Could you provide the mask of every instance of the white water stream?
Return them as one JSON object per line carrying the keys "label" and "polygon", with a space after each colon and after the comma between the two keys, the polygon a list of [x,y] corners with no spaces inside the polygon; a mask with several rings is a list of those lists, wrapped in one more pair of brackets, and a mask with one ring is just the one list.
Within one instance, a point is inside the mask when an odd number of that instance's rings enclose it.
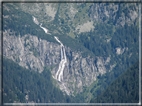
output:
{"label": "white water stream", "polygon": [[64,46],[59,39],[55,36],[53,37],[57,40],[56,41],[60,43],[61,47],[61,61],[60,61],[58,70],[55,76],[56,79],[61,82],[63,79],[63,71],[65,67],[66,62],[67,62],[65,50]]}
{"label": "white water stream", "polygon": [[[55,40],[59,43],[60,43],[61,49],[61,60],[59,64],[58,70],[55,75],[55,79],[56,79],[61,82],[62,80],[63,82],[63,73],[65,66],[65,65],[67,62],[67,60],[64,46],[60,40],[55,36],[54,35]],[[38,25],[41,27],[39,28],[42,28],[46,34],[49,34],[51,33],[48,33],[48,29],[42,26],[42,22],[40,25],[37,19],[33,16],[33,22]]]}
{"label": "white water stream", "polygon": [[[48,31],[48,29],[42,26],[42,22],[40,25],[40,28],[42,28],[46,34],[50,34],[51,35]],[[36,19],[33,15],[32,18],[33,16],[33,22],[38,25],[39,25],[39,23],[37,19],[37,17]]]}
{"label": "white water stream", "polygon": [[33,16],[32,15],[34,23],[38,25],[39,25],[39,23],[37,19]]}
{"label": "white water stream", "polygon": [[43,28],[41,23],[40,25],[40,29],[41,27],[47,35],[48,33],[48,28],[47,30],[44,26]]}

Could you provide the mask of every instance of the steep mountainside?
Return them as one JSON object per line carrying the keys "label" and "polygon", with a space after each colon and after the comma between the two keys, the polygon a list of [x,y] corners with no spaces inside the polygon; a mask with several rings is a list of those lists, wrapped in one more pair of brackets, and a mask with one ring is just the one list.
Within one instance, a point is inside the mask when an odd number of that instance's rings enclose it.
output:
{"label": "steep mountainside", "polygon": [[[19,64],[19,65],[31,70],[42,72],[45,66],[49,68],[51,72],[53,77],[55,77],[55,75],[58,69],[58,65],[59,65],[61,59],[60,58],[60,45],[56,43],[48,42],[45,40],[39,39],[36,37],[30,35],[26,35],[22,37],[18,36],[20,37],[13,36],[14,34],[13,32],[11,37],[10,33],[11,35],[10,31],[8,31],[3,33],[4,37],[3,36],[4,42],[3,41],[4,47],[3,53],[7,58],[11,59]],[[67,61],[64,71],[63,82],[67,88],[66,90],[70,93],[71,92],[73,93],[75,88],[77,91],[81,91],[83,86],[89,85],[94,81],[96,80],[96,76],[97,76],[100,74],[104,74],[106,71],[104,61],[103,59],[98,57],[94,58],[92,58],[89,56],[85,58],[83,58],[80,52],[72,51],[70,48],[66,47],[65,47],[67,58],[68,56]],[[94,60],[97,60],[97,62],[95,65]]]}
{"label": "steep mountainside", "polygon": [[[138,61],[134,66],[129,69],[115,81],[100,95],[98,97],[94,97],[90,102],[104,103],[108,102],[106,103],[117,103],[115,102],[120,103],[139,103],[139,76],[138,78],[139,74],[139,66]],[[94,99],[95,98],[97,99]]]}
{"label": "steep mountainside", "polygon": [[20,66],[16,63],[8,59],[5,59],[4,57],[3,72],[4,70],[3,79],[4,79],[3,84],[4,89],[3,98],[3,102],[6,103],[20,102],[21,103],[31,103],[35,102],[39,103],[52,102],[50,103],[57,102],[71,102],[70,99],[71,101],[70,97],[62,93],[62,91],[58,88],[56,88],[53,84],[53,80],[50,71],[46,68],[45,68],[43,73],[40,74],[37,72],[26,69]]}
{"label": "steep mountainside", "polygon": [[[109,84],[130,67],[138,60],[138,34],[138,22],[138,3],[3,3],[3,29],[2,27],[3,35],[3,57],[11,60],[27,70],[34,71],[39,74],[43,74],[45,68],[50,71],[54,83],[53,85],[58,88],[65,93],[70,96],[78,97],[80,99],[75,102],[81,102],[81,96],[83,101],[88,102],[92,99],[92,95],[97,96],[104,90],[106,89]],[[91,92],[93,94],[88,93],[84,94],[89,88],[89,91],[92,85],[97,87]],[[41,100],[38,102],[42,102]]]}

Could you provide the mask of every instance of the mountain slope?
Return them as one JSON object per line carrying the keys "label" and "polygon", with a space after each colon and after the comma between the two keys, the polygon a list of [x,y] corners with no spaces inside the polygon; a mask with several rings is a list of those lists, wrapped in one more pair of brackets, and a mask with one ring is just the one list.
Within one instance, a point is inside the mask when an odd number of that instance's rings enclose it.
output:
{"label": "mountain slope", "polygon": [[[83,86],[89,86],[96,78],[99,74],[104,74],[106,70],[102,70],[101,67],[105,67],[103,62],[103,58],[99,57],[95,57],[95,55],[88,50],[82,45],[75,40],[67,36],[59,34],[52,34],[51,32],[51,35],[44,33],[44,31],[41,27],[34,23],[32,16],[19,10],[20,12],[21,13],[13,12],[17,10],[16,9],[13,4],[6,4],[5,3],[3,13],[4,11],[3,19],[4,17],[3,36],[4,41],[3,43],[4,48],[3,52],[4,56],[16,62],[21,66],[34,71],[42,72],[44,67],[46,66],[51,71],[53,78],[58,70],[58,66],[61,60],[61,51],[59,43],[55,40],[55,39],[51,41],[50,38],[55,38],[56,35],[65,46],[65,52],[67,56],[67,62],[64,71],[64,80],[63,82],[70,93],[73,94],[80,92],[83,88]],[[24,14],[25,17],[29,19],[30,20],[22,20],[25,22],[21,23],[22,18],[21,14]],[[97,59],[98,63],[94,64],[94,59]],[[39,33],[34,34],[30,32],[34,32],[35,31]],[[27,27],[25,26],[29,26],[29,28],[25,29],[23,29]],[[7,8],[11,10],[9,12]],[[25,27],[23,28],[19,27],[21,26]],[[61,86],[60,82],[58,85]],[[43,32],[41,34],[40,31],[41,31]],[[64,86],[60,87],[62,89],[63,87]],[[14,18],[12,17],[16,17],[16,19]],[[12,24],[10,23],[14,23],[14,25]],[[98,67],[98,72],[97,70]]]}
{"label": "mountain slope", "polygon": [[[27,69],[30,71],[35,71],[41,75],[45,72],[45,67],[51,72],[51,76],[54,80],[57,87],[64,92],[69,95],[74,95],[77,102],[89,102],[91,98],[99,95],[118,77],[122,74],[139,59],[138,56],[139,48],[138,29],[138,4],[136,3],[70,3],[7,3],[3,3],[3,29],[2,27],[3,35],[3,56],[15,62],[22,67]],[[58,100],[53,102],[59,102]]]}
{"label": "mountain slope", "polygon": [[53,80],[51,74],[49,70],[45,68],[43,72],[44,73],[39,74],[38,72],[31,71],[27,69],[23,68],[16,63],[8,59],[5,59],[4,57],[3,61],[4,65],[3,63],[3,89],[4,87],[3,96],[3,103],[10,103],[17,102],[26,103],[24,102],[30,103],[34,102],[35,103],[43,103],[66,102],[71,102],[70,99],[70,97],[65,94],[58,88],[53,85]]}
{"label": "mountain slope", "polygon": [[96,102],[94,103],[139,103],[139,64],[138,62],[134,65],[124,73],[120,76],[111,84],[110,85],[107,89],[98,96],[96,97],[94,96],[91,100],[90,102],[92,103]]}

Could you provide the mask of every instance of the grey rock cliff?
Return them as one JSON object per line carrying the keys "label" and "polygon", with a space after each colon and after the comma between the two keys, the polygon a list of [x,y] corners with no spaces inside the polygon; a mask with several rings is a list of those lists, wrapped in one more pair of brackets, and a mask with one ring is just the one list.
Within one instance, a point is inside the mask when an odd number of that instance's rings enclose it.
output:
{"label": "grey rock cliff", "polygon": [[134,24],[134,23],[138,18],[138,4],[134,3],[127,3],[129,4],[122,3],[118,4],[120,3],[99,3],[101,4],[97,3],[95,3],[91,6],[90,11],[90,17],[96,22],[109,22],[109,21],[114,23],[117,26],[124,26],[126,24],[130,25]]}
{"label": "grey rock cliff", "polygon": [[[54,43],[38,38],[38,37],[27,34],[21,37],[19,34],[19,36],[15,36],[14,32],[9,30],[5,30],[3,33],[3,55],[8,58],[11,59],[16,62],[21,66],[34,71],[38,71],[40,74],[44,69],[44,67],[46,67],[51,71],[53,79],[54,77],[56,72],[57,72],[59,64],[61,59],[60,58],[61,55],[60,50],[60,44],[58,43]],[[106,60],[101,57],[96,57],[92,58],[88,55],[86,58],[82,57],[81,52],[74,51],[70,49],[71,48],[65,46],[66,53],[67,57],[67,61],[63,74],[63,80],[61,85],[61,83],[57,81],[57,84],[63,92],[64,90],[68,95],[76,93],[81,92],[84,86],[88,86],[94,81],[95,81],[97,76],[106,72],[106,66],[108,65],[105,63],[110,61]]]}

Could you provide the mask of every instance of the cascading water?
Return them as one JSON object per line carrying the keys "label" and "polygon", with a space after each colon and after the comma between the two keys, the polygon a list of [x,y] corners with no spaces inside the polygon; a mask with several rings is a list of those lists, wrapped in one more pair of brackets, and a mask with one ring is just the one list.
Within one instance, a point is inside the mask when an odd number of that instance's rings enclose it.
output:
{"label": "cascading water", "polygon": [[62,81],[63,81],[63,73],[65,66],[65,65],[67,62],[66,54],[64,45],[62,43],[56,36],[54,36],[55,40],[60,43],[61,49],[61,60],[59,64],[58,71],[56,72],[55,79],[56,79],[61,82],[62,90],[63,88],[67,95],[71,94],[70,93],[69,90],[67,88]]}
{"label": "cascading water", "polygon": [[39,23],[37,19],[33,16],[32,15],[33,19],[33,22],[38,25],[39,25]]}
{"label": "cascading water", "polygon": [[[66,62],[67,64],[67,59],[64,45],[62,43],[56,36],[54,36],[55,40],[59,43],[60,43],[61,49],[61,61],[60,61],[58,69],[55,75],[55,78],[53,75],[53,78],[59,81],[60,83],[61,81],[60,86],[63,90],[64,88],[64,90],[69,96],[70,93],[68,89],[64,84],[62,81],[63,81],[63,73],[65,66]],[[33,19],[34,23],[40,26],[40,28],[42,28],[46,34],[50,34],[50,35],[52,34],[48,33],[48,29],[46,29],[46,28],[41,25],[43,24],[39,24],[38,20],[33,16]]]}
{"label": "cascading water", "polygon": [[40,25],[39,23],[37,19],[33,16],[33,22],[38,25],[39,25],[41,26],[39,27],[43,29],[46,34],[50,34],[48,31],[48,29],[42,26],[42,22]]}
{"label": "cascading water", "polygon": [[65,67],[66,62],[67,62],[65,50],[64,46],[59,39],[55,36],[53,37],[57,40],[56,41],[60,43],[61,47],[61,61],[60,61],[58,70],[55,76],[56,79],[61,82],[63,79],[63,71]]}
{"label": "cascading water", "polygon": [[[61,47],[61,62],[60,60],[58,71],[56,72],[55,79],[56,79],[61,82],[62,80],[63,82],[63,71],[65,67],[66,62],[67,62],[65,50],[64,46],[60,40],[55,36],[54,35],[55,40],[60,43]],[[49,34],[51,33],[48,33],[48,29],[46,29],[46,28],[41,25],[43,24],[39,24],[38,20],[33,16],[33,19],[34,23],[40,26],[40,28],[42,28],[46,34]]]}
{"label": "cascading water", "polygon": [[48,30],[44,27],[43,28],[41,23],[40,25],[40,29],[41,27],[47,35],[48,34]]}

